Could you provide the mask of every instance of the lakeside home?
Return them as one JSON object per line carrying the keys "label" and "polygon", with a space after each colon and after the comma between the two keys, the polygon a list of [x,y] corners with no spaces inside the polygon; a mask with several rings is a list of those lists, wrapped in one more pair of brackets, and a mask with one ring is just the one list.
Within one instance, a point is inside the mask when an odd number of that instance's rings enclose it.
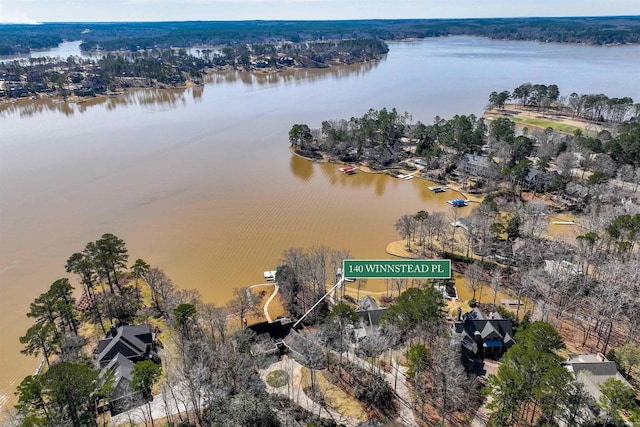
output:
{"label": "lakeside home", "polygon": [[485,176],[489,175],[492,162],[487,156],[483,156],[472,154],[464,154],[461,163],[461,171],[468,175]]}
{"label": "lakeside home", "polygon": [[487,317],[479,308],[475,308],[464,315],[459,314],[459,318],[454,325],[455,333],[459,334],[463,347],[481,357],[496,357],[500,356],[510,347],[515,344],[514,335],[512,328],[512,320],[503,318],[496,312],[491,312]]}
{"label": "lakeside home", "polygon": [[568,371],[572,373],[578,382],[584,386],[584,390],[588,393],[592,400],[584,409],[589,411],[594,415],[600,415],[601,410],[596,403],[600,402],[603,395],[602,390],[602,385],[608,380],[613,379],[618,381],[627,387],[632,388],[628,381],[619,373],[615,361],[610,361],[601,353],[595,354],[569,354],[567,361],[564,364]]}
{"label": "lakeside home", "polygon": [[109,400],[109,405],[112,415],[116,414],[143,403],[140,395],[132,389],[134,364],[141,361],[151,360],[158,364],[160,360],[156,352],[156,336],[149,324],[135,325],[120,324],[112,325],[110,330],[106,333],[105,338],[100,340],[95,351],[98,365],[101,369],[99,378],[105,378],[109,372],[113,372],[114,384],[114,391]]}

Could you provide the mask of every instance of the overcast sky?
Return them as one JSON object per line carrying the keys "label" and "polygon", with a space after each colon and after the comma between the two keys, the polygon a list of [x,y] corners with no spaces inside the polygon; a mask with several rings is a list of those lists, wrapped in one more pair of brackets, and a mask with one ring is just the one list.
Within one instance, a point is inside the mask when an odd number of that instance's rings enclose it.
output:
{"label": "overcast sky", "polygon": [[294,19],[306,20],[388,18],[460,18],[483,17],[636,15],[640,14],[640,0],[172,0],[0,0],[0,22],[38,23],[44,22],[139,21],[148,21]]}

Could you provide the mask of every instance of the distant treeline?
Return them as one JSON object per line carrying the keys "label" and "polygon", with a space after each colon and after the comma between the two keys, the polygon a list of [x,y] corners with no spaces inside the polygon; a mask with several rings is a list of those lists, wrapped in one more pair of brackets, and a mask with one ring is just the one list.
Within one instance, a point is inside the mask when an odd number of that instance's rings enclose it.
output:
{"label": "distant treeline", "polygon": [[356,20],[334,21],[246,21],[224,22],[217,21],[137,23],[50,23],[39,25],[0,25],[0,55],[27,53],[32,49],[38,49],[55,47],[64,40],[83,40],[82,49],[87,50],[98,48],[110,51],[173,47],[189,47],[201,45],[218,45],[313,41],[332,39],[365,39],[394,40],[459,35],[480,36],[498,39],[569,43],[581,43],[598,45],[640,43],[640,16],[625,17],[522,18],[427,20]]}

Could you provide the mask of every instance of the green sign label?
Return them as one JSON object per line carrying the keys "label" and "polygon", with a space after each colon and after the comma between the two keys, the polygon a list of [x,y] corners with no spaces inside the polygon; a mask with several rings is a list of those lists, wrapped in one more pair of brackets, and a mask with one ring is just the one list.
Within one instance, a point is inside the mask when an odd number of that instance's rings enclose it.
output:
{"label": "green sign label", "polygon": [[444,279],[451,278],[451,260],[344,260],[343,265],[344,278],[415,278]]}

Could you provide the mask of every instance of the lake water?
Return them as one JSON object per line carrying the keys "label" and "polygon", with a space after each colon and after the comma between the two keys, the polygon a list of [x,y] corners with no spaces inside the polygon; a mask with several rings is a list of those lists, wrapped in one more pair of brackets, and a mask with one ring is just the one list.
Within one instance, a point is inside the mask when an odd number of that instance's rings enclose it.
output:
{"label": "lake water", "polygon": [[31,323],[25,316],[29,303],[55,280],[65,276],[65,259],[108,231],[126,240],[132,262],[139,257],[165,270],[179,287],[199,289],[205,300],[223,304],[230,298],[232,289],[263,282],[262,272],[276,266],[284,249],[324,244],[337,249],[347,249],[358,258],[382,258],[387,242],[399,239],[393,228],[397,217],[420,210],[447,211],[448,193],[433,195],[422,180],[403,181],[380,175],[341,175],[336,165],[310,163],[288,153],[288,131],[294,122],[319,127],[322,120],[363,115],[368,109],[393,108],[412,113],[413,120],[431,123],[435,115],[447,118],[455,114],[482,114],[490,91],[510,90],[524,82],[558,84],[562,93],[604,93],[611,97],[630,96],[640,102],[640,46],[596,47],[493,41],[466,36],[390,44],[389,56],[377,63],[327,70],[302,70],[266,76],[237,73],[213,74],[204,87],[171,91],[132,91],[120,97],[75,104],[48,101],[0,106],[0,321],[0,403],[11,404],[16,384],[35,369],[37,360],[19,355],[19,338]]}
{"label": "lake water", "polygon": [[54,58],[58,57],[64,59],[68,58],[70,56],[77,56],[84,59],[95,58],[100,55],[85,53],[80,50],[80,45],[83,41],[72,41],[68,42],[64,42],[60,44],[55,48],[43,50],[35,50],[28,54],[18,55],[9,55],[11,56],[0,55],[0,62],[8,62],[16,60],[20,61],[23,60],[29,61],[29,58],[48,57]]}

